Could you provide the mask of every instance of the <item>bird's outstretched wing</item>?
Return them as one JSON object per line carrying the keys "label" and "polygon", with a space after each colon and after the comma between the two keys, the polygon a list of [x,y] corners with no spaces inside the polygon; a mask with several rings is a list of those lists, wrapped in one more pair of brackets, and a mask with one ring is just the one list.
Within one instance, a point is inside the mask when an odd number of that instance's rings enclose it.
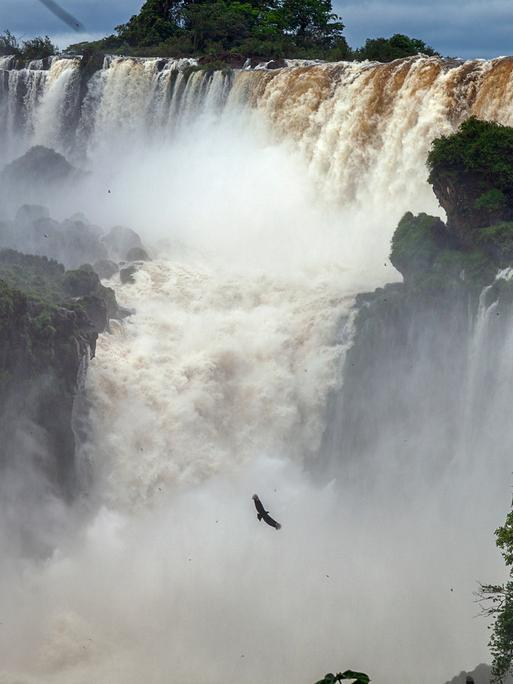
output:
{"label": "bird's outstretched wing", "polygon": [[262,519],[269,525],[273,527],[277,530],[281,529],[281,524],[274,520],[267,512],[262,515]]}
{"label": "bird's outstretched wing", "polygon": [[263,517],[266,512],[264,508],[264,507],[259,498],[255,493],[252,497],[257,511]]}
{"label": "bird's outstretched wing", "polygon": [[258,496],[255,493],[252,497],[257,511],[257,516],[258,520],[264,520],[264,522],[278,530],[281,528],[281,525],[271,517],[264,507]]}

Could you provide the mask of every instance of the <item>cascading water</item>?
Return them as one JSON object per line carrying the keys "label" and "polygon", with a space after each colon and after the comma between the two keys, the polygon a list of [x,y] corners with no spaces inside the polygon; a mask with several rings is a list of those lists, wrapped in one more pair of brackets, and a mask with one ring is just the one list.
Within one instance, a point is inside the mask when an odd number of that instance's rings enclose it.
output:
{"label": "cascading water", "polygon": [[[433,136],[453,130],[470,112],[509,123],[512,61],[453,63],[421,58],[386,65],[336,64],[210,74],[192,70],[190,62],[109,58],[84,89],[79,60],[54,59],[49,70],[12,70],[10,62],[0,62],[0,108],[7,113],[0,135],[5,162],[35,143],[52,145],[92,171],[75,193],[52,206],[54,213],[82,210],[100,224],[123,222],[139,229],[156,257],[141,267],[132,286],[112,281],[121,302],[137,312],[102,338],[86,379],[91,410],[88,436],[79,451],[81,466],[91,477],[87,492],[53,539],[54,554],[40,562],[4,555],[0,595],[6,639],[0,639],[0,683],[130,684],[193,681],[198,684],[312,682],[326,671],[349,667],[369,671],[376,682],[439,682],[487,657],[485,623],[474,619],[476,581],[501,577],[491,534],[508,508],[508,454],[513,441],[506,419],[511,401],[511,320],[504,314],[500,336],[487,299],[465,335],[430,321],[410,334],[415,367],[405,364],[398,382],[405,399],[396,412],[381,391],[397,368],[391,349],[372,361],[371,383],[344,379],[344,360],[353,338],[355,293],[399,278],[387,261],[391,232],[405,209],[439,212],[426,180],[425,157]],[[284,528],[278,533],[256,522],[251,500],[256,490]],[[479,417],[484,430],[471,444],[449,428],[473,425]],[[360,425],[382,438],[366,450],[357,448]],[[435,372],[438,358],[456,374]],[[319,476],[329,460],[332,482]],[[432,339],[445,342],[434,354]]]}

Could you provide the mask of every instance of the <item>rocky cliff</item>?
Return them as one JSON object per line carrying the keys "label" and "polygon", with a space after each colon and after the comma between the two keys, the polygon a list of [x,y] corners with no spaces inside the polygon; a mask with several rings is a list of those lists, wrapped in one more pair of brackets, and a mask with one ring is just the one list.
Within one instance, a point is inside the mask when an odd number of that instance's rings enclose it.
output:
{"label": "rocky cliff", "polygon": [[[506,448],[493,434],[500,435],[504,418],[500,390],[507,370],[500,359],[509,360],[508,344],[513,316],[513,286],[510,268],[513,262],[513,194],[510,179],[513,175],[513,129],[469,119],[457,134],[435,141],[429,158],[430,182],[448,220],[424,214],[407,213],[398,224],[392,240],[390,259],[404,280],[358,297],[355,340],[345,360],[343,396],[332,410],[337,411],[336,432],[326,435],[326,445],[333,458],[348,463],[347,477],[351,477],[351,463],[367,463],[370,470],[381,472],[383,481],[393,477],[397,500],[415,506],[418,492],[436,488],[452,462],[470,463],[485,458],[492,443],[497,449]],[[475,672],[475,682],[489,682],[489,669],[483,666]],[[465,672],[453,681],[466,681]]]}
{"label": "rocky cliff", "polygon": [[[106,233],[79,215],[60,223],[54,221],[44,207],[27,205],[20,208],[14,220],[0,223],[0,444],[0,468],[13,468],[24,459],[44,471],[47,481],[61,493],[71,497],[76,489],[75,439],[76,407],[88,361],[95,353],[97,336],[108,329],[110,319],[123,318],[130,313],[119,307],[113,290],[102,285],[99,276],[111,277],[119,271],[119,259],[122,265],[131,263],[130,250],[143,251],[139,236],[133,231],[119,226]],[[19,249],[30,251],[30,255],[22,253]],[[94,267],[83,261],[94,261]],[[63,261],[70,270],[58,262]]]}

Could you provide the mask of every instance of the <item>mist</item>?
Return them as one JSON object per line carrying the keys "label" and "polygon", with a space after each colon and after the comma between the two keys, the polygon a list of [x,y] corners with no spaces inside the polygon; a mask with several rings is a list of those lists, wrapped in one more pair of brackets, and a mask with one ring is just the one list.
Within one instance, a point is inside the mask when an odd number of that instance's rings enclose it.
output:
{"label": "mist", "polygon": [[[96,76],[85,109],[95,111],[94,125],[84,119],[71,152],[55,117],[52,129],[42,125],[44,112],[35,110],[35,128],[24,129],[6,163],[33,143],[52,144],[85,174],[68,189],[39,196],[59,222],[79,212],[104,231],[121,224],[137,230],[153,260],[139,264],[134,284],[121,284],[117,274],[104,283],[115,288],[119,302],[135,313],[102,336],[86,378],[87,420],[77,444],[77,468],[83,480],[79,498],[65,505],[45,484],[45,507],[32,492],[6,498],[7,517],[2,520],[0,674],[1,683],[171,682],[313,682],[327,672],[348,668],[365,671],[377,682],[441,682],[488,659],[486,624],[473,597],[480,581],[501,581],[504,571],[492,537],[510,505],[509,451],[513,437],[507,418],[511,401],[509,355],[513,320],[505,315],[499,335],[484,307],[464,335],[445,325],[443,316],[408,347],[416,365],[399,375],[392,351],[376,347],[371,382],[345,381],[354,334],[356,295],[401,279],[387,258],[395,224],[406,210],[440,212],[427,184],[423,157],[433,135],[454,125],[412,82],[393,115],[411,129],[406,152],[395,147],[384,129],[353,157],[349,152],[363,141],[350,112],[350,99],[372,94],[355,86],[333,116],[349,130],[337,149],[352,169],[325,165],[335,124],[301,98],[294,117],[270,125],[269,102],[283,83],[254,109],[234,97],[223,110],[213,95],[198,112],[186,97],[175,105],[190,105],[190,115],[173,127],[147,130],[135,91],[156,92],[153,67],[131,62]],[[278,533],[257,521],[251,498],[255,491],[283,527]],[[19,448],[27,457],[11,482],[42,482],[27,444]],[[15,521],[29,516],[32,537],[47,540],[42,549],[18,543]],[[41,101],[59,112],[72,77],[61,68],[67,82]],[[293,120],[312,124],[302,138],[279,134]],[[426,105],[418,118],[404,116],[408,92]],[[380,439],[363,441],[354,415]],[[430,95],[455,84],[443,73]],[[397,385],[407,399],[393,411]],[[19,200],[6,197],[5,204],[12,214]],[[118,107],[134,97],[130,112]],[[489,373],[489,358],[496,359],[496,372]]]}

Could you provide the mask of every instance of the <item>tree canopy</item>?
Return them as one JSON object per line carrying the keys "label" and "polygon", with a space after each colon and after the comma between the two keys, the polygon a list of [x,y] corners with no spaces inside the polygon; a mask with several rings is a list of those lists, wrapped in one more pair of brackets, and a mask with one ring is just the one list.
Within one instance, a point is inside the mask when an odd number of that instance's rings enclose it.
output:
{"label": "tree canopy", "polygon": [[358,60],[366,60],[384,62],[389,62],[398,59],[416,55],[420,53],[429,56],[440,55],[418,38],[411,38],[402,34],[395,34],[389,38],[383,38],[367,39],[364,46],[355,51],[355,58]]}
{"label": "tree canopy", "polygon": [[57,47],[53,44],[48,36],[38,37],[25,41],[20,44],[16,37],[9,31],[7,30],[0,34],[0,56],[14,56],[26,61],[42,59],[55,55],[58,51]]}
{"label": "tree canopy", "polygon": [[[131,17],[127,22],[116,27],[115,33],[98,41],[79,43],[70,46],[65,52],[69,54],[100,52],[137,56],[182,57],[192,56],[205,58],[210,62],[232,64],[231,58],[250,57],[265,60],[284,58],[320,59],[330,61],[368,60],[386,62],[418,54],[437,55],[435,51],[419,39],[397,34],[389,38],[376,38],[367,40],[364,46],[356,50],[350,48],[343,34],[344,25],[340,16],[333,12],[332,0],[146,0],[138,14]],[[26,60],[45,58],[58,52],[47,36],[37,37],[20,45],[12,33],[5,31],[0,37],[0,55],[13,55]]]}
{"label": "tree canopy", "polygon": [[344,27],[339,17],[332,12],[331,0],[147,0],[138,15],[133,16],[127,23],[116,27],[116,34],[106,39],[109,46],[133,50],[159,47],[160,51],[175,55],[202,54],[218,56],[228,52],[268,57],[292,56],[318,58],[327,57],[346,58],[350,51],[342,33]]}
{"label": "tree canopy", "polygon": [[496,542],[501,551],[506,565],[509,569],[509,580],[501,585],[482,585],[480,595],[481,599],[489,605],[485,609],[486,614],[491,615],[495,618],[489,644],[493,658],[492,669],[493,681],[498,684],[502,684],[513,669],[513,510],[508,514],[504,525],[496,529]]}

